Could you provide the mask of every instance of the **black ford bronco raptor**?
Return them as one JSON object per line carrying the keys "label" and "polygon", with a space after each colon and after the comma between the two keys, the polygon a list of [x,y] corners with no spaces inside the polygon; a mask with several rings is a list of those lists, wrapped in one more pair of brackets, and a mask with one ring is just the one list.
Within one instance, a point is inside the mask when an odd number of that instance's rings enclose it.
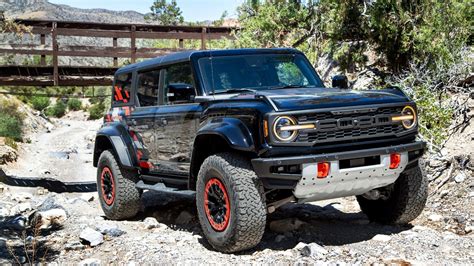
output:
{"label": "black ford bronco raptor", "polygon": [[426,144],[417,140],[417,110],[414,102],[397,88],[378,90],[352,91],[347,88],[347,79],[343,76],[334,76],[332,88],[326,88],[310,63],[302,53],[293,49],[237,49],[233,50],[196,51],[181,52],[126,66],[116,72],[113,85],[112,105],[96,138],[93,163],[97,168],[98,193],[104,213],[109,219],[125,219],[135,216],[140,208],[142,190],[153,190],[175,194],[195,195],[199,220],[205,237],[214,248],[223,252],[234,252],[251,248],[259,243],[264,232],[267,214],[288,202],[307,202],[355,195],[362,210],[372,221],[402,224],[410,222],[421,213],[427,199],[427,182],[418,163]]}

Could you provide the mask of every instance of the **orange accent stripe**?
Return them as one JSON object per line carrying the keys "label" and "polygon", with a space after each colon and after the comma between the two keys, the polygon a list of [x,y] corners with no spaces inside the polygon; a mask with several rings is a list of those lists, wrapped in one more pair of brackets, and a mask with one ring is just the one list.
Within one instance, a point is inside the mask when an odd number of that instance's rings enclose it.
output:
{"label": "orange accent stripe", "polygon": [[398,121],[409,120],[413,120],[414,118],[414,116],[412,115],[402,115],[404,116],[400,116],[392,117],[392,121]]}
{"label": "orange accent stripe", "polygon": [[292,131],[306,129],[314,129],[315,127],[315,125],[313,124],[306,124],[304,125],[297,125],[283,126],[279,129],[282,131]]}

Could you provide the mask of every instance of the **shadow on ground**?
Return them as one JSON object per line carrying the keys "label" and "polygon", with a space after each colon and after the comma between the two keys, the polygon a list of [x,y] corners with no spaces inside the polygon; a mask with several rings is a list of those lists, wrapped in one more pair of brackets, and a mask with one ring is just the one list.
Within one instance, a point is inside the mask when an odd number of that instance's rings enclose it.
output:
{"label": "shadow on ground", "polygon": [[31,178],[10,176],[6,175],[0,168],[0,182],[10,186],[23,187],[42,187],[48,190],[48,191],[57,193],[76,192],[81,193],[97,191],[97,187],[95,182],[62,182],[55,179],[49,178]]}
{"label": "shadow on ground", "polygon": [[[267,227],[261,243],[255,248],[241,254],[250,254],[254,252],[266,249],[279,250],[284,250],[291,249],[300,242],[309,243],[314,242],[324,245],[337,246],[365,241],[371,239],[378,234],[396,234],[409,229],[409,226],[391,226],[374,223],[370,223],[365,215],[359,212],[355,213],[351,213],[343,212],[333,207],[338,201],[334,199],[334,202],[325,206],[320,206],[309,204],[302,204],[290,203],[280,208],[274,213],[267,215]],[[170,196],[156,192],[147,192],[143,193],[144,211],[136,219],[143,219],[151,216],[156,218],[160,222],[176,230],[183,230],[203,236],[200,242],[207,248],[212,250],[212,248],[206,241],[202,233],[196,213],[195,200],[189,197]],[[269,225],[272,221],[281,220],[286,218],[289,222],[293,219],[298,219],[304,223],[296,230],[279,233],[270,230]],[[187,224],[179,220],[179,217],[182,212],[188,212],[194,216]],[[283,235],[281,241],[277,242],[275,238],[279,235]]]}
{"label": "shadow on ground", "polygon": [[26,224],[27,220],[21,221],[17,219],[22,218],[21,214],[16,216],[10,216],[6,217],[0,216],[0,261],[8,261],[12,264],[33,264],[44,263],[52,261],[59,255],[60,251],[50,245],[47,240],[46,236],[50,235],[54,231],[62,229],[60,228],[55,228],[48,230],[43,230],[35,229],[27,226],[23,226],[20,224]]}
{"label": "shadow on ground", "polygon": [[[309,243],[314,242],[324,245],[337,246],[371,240],[376,234],[396,234],[402,231],[410,229],[410,227],[390,226],[369,222],[364,214],[343,212],[333,207],[334,203],[339,205],[337,198],[333,203],[322,206],[307,204],[299,204],[291,203],[281,207],[274,213],[267,215],[267,227],[261,243],[255,248],[241,254],[248,254],[265,249],[280,250],[291,249],[300,242]],[[142,196],[143,210],[134,220],[142,220],[147,217],[154,217],[160,222],[175,230],[185,231],[202,236],[200,241],[203,246],[211,250],[212,248],[205,239],[202,233],[196,213],[196,206],[194,197],[188,196],[171,195],[153,191],[146,191]],[[57,193],[68,192],[91,192],[96,191],[96,183],[64,183],[53,179],[33,178],[20,178],[3,175],[0,170],[0,182],[13,186],[35,187],[40,186]],[[304,223],[295,230],[285,230],[279,233],[270,230],[271,221],[282,220],[288,220],[289,224],[295,218]]]}

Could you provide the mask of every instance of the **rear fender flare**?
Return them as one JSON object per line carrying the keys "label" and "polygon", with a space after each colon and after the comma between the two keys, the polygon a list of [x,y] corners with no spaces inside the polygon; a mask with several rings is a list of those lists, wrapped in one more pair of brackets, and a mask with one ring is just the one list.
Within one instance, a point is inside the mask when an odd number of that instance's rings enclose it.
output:
{"label": "rear fender flare", "polygon": [[[102,127],[98,132],[96,136],[94,151],[94,166],[96,166],[101,153],[104,150],[100,147],[110,146],[119,163],[121,167],[128,168],[136,168],[138,164],[136,156],[135,148],[130,134],[123,124],[119,123],[112,123],[112,124]],[[108,144],[104,144],[103,141],[108,141]]]}

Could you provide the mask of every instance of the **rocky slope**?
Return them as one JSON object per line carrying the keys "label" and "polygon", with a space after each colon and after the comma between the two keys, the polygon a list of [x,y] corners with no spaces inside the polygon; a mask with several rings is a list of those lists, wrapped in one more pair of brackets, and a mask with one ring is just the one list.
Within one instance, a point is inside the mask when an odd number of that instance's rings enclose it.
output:
{"label": "rocky slope", "polygon": [[109,23],[144,23],[144,15],[134,11],[114,11],[103,9],[83,9],[71,7],[67,5],[59,5],[50,3],[46,0],[0,0],[0,10],[5,10],[8,17],[23,19],[59,20],[74,21],[100,22]]}

